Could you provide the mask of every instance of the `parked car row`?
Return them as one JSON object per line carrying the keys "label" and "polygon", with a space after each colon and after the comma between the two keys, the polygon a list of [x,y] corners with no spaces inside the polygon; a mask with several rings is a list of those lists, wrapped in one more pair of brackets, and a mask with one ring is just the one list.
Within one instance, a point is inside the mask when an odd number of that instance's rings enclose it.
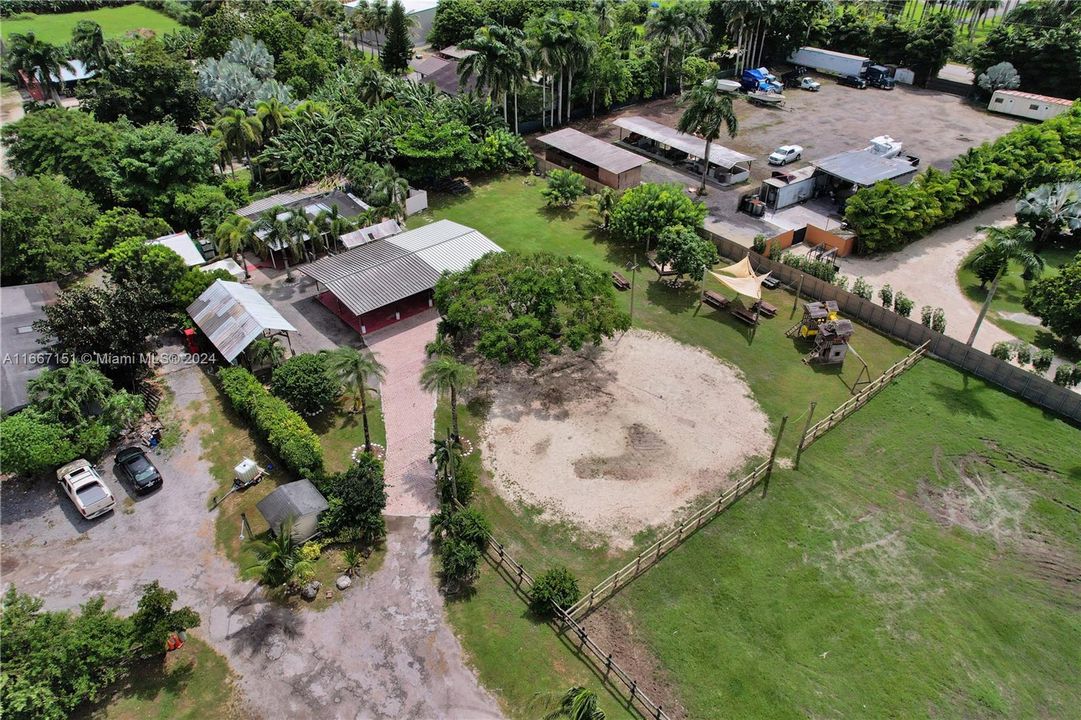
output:
{"label": "parked car row", "polygon": [[[103,516],[115,508],[115,498],[93,465],[85,459],[78,459],[59,468],[55,473],[61,490],[69,499],[83,518],[89,520]],[[162,486],[163,480],[161,473],[141,448],[133,446],[119,450],[114,461],[114,474],[117,478],[126,480],[137,494],[144,494]]]}

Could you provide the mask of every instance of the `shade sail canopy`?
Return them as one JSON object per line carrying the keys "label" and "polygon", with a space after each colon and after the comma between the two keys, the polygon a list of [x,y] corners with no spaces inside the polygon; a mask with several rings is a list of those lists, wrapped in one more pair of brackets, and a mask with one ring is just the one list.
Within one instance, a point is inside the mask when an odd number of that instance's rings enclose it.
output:
{"label": "shade sail canopy", "polygon": [[[615,119],[612,124],[624,129],[686,153],[696,158],[704,159],[706,142],[702,139],[682,132],[640,116],[631,116]],[[724,167],[734,167],[743,163],[750,163],[755,158],[714,143],[710,144],[709,162]]]}
{"label": "shade sail canopy", "polygon": [[744,257],[743,259],[731,265],[719,269],[718,272],[725,273],[734,277],[740,278],[757,277],[753,269],[750,264],[749,257]]}
{"label": "shade sail canopy", "polygon": [[296,331],[295,327],[291,324],[253,288],[239,283],[218,279],[187,309],[194,322],[223,356],[230,363],[265,331]]}
{"label": "shade sail canopy", "polygon": [[769,273],[762,276],[740,277],[732,277],[719,274],[710,270],[710,274],[724,285],[741,295],[752,298],[756,300],[761,300],[762,293],[761,287],[764,280],[769,277]]}

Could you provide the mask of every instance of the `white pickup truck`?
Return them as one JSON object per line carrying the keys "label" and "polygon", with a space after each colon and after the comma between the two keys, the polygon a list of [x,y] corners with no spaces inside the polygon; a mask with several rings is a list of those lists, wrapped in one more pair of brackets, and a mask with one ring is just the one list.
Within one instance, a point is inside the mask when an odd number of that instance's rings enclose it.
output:
{"label": "white pickup truck", "polygon": [[816,92],[821,88],[821,84],[808,76],[800,77],[798,88],[809,91]]}

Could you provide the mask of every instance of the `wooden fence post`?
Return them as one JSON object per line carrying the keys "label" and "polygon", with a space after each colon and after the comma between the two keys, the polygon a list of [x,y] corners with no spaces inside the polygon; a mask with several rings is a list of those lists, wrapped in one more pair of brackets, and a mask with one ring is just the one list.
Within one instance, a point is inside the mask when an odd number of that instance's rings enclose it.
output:
{"label": "wooden fence post", "polygon": [[788,415],[783,415],[775,441],[770,455],[769,462],[763,483],[763,498],[767,494],[769,481],[775,461],[776,456],[778,451],[780,442],[788,420]]}
{"label": "wooden fence post", "polygon": [[808,415],[802,435],[798,445],[794,464],[794,468],[798,471],[800,459],[804,446],[808,430],[809,430],[816,406],[816,401],[812,401],[809,406]]}

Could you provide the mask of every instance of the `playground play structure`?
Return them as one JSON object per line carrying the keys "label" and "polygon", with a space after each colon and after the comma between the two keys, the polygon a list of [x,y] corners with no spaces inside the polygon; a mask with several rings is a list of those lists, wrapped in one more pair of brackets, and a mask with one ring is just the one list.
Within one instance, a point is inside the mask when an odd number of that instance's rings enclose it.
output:
{"label": "playground play structure", "polygon": [[867,364],[851,344],[851,340],[855,327],[852,321],[840,317],[838,304],[833,300],[822,302],[804,302],[803,307],[804,311],[802,319],[785,332],[787,337],[799,338],[811,342],[812,348],[803,359],[804,363],[842,366],[847,356],[850,352],[861,362],[862,368],[852,388],[853,392],[870,381],[869,369]]}

